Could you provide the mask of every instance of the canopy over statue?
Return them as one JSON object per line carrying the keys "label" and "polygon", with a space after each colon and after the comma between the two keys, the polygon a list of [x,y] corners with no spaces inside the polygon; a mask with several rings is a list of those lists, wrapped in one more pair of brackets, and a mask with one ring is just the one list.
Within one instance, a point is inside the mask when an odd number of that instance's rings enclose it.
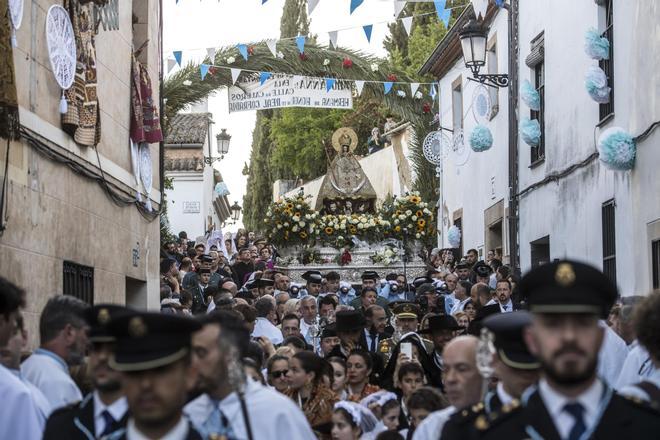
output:
{"label": "canopy over statue", "polygon": [[374,213],[377,195],[371,183],[353,153],[358,145],[358,139],[354,129],[343,127],[335,131],[332,138],[332,144],[337,153],[328,170],[323,180],[315,208],[325,214],[344,215],[367,213]]}

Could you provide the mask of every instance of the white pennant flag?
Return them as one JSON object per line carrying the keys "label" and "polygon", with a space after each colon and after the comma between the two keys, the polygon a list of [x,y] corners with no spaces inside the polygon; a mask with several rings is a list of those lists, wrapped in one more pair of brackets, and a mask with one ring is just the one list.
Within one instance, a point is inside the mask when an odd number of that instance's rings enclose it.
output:
{"label": "white pennant flag", "polygon": [[481,14],[482,18],[485,17],[488,6],[489,0],[471,0],[471,1],[475,15],[478,19],[480,14]]}
{"label": "white pennant flag", "polygon": [[412,16],[408,17],[405,17],[401,19],[401,21],[408,36],[410,36],[411,32],[411,29],[413,18]]}
{"label": "white pennant flag", "polygon": [[212,65],[214,62],[216,53],[216,49],[214,48],[207,48],[207,53]]}
{"label": "white pennant flag", "polygon": [[414,96],[418,90],[420,85],[420,83],[410,83],[411,93],[411,97],[415,97]]}
{"label": "white pennant flag", "polygon": [[329,38],[332,48],[336,49],[337,47],[338,32],[336,31],[330,31],[329,34]]}
{"label": "white pennant flag", "polygon": [[308,16],[312,14],[313,10],[315,9],[319,2],[319,0],[308,0]]}
{"label": "white pennant flag", "polygon": [[360,80],[356,80],[355,83],[356,88],[358,96],[361,96],[365,82],[366,81]]}
{"label": "white pennant flag", "polygon": [[394,14],[395,18],[399,18],[398,17],[404,8],[407,2],[405,1],[398,0],[394,0],[394,6],[395,12]]}
{"label": "white pennant flag", "polygon": [[272,53],[273,57],[277,57],[277,40],[273,39],[268,39],[270,40],[266,40],[266,43],[271,53]]}
{"label": "white pennant flag", "polygon": [[167,72],[170,73],[172,69],[177,65],[176,60],[171,59],[167,59]]}
{"label": "white pennant flag", "polygon": [[235,84],[241,72],[241,69],[235,68],[231,68],[230,71],[231,69],[232,84]]}

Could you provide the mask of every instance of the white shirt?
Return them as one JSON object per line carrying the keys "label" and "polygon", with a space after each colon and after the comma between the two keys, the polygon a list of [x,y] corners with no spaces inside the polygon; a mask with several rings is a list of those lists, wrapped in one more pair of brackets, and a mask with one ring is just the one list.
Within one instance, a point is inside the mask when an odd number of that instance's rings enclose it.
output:
{"label": "white shirt", "polygon": [[555,425],[557,431],[562,439],[566,439],[575,423],[575,418],[563,408],[569,403],[580,403],[584,408],[583,419],[587,432],[596,424],[597,420],[599,406],[602,398],[604,386],[602,382],[597,378],[592,385],[592,386],[575,399],[570,399],[560,394],[550,387],[546,380],[542,379],[539,383],[538,390],[548,412]]}
{"label": "white shirt", "polygon": [[307,324],[304,319],[301,319],[300,322],[300,331],[303,337],[307,340],[308,336],[308,334],[310,327],[314,324]]}
{"label": "white shirt", "polygon": [[105,410],[107,410],[116,422],[122,419],[128,410],[128,405],[125,397],[120,398],[108,406],[103,403],[100,398],[97,391],[93,392],[94,408],[94,422],[96,435],[99,436],[105,430],[106,424],[105,420],[101,414]]}
{"label": "white shirt", "polygon": [[252,333],[252,337],[256,337],[263,336],[267,338],[271,341],[273,345],[277,345],[282,343],[284,338],[281,331],[266,318],[262,317],[257,317],[256,320],[254,330]]}
{"label": "white shirt", "polygon": [[[160,440],[185,440],[188,435],[189,427],[188,420],[182,416],[176,426],[162,437],[160,437]],[[127,426],[126,436],[127,440],[150,440],[150,438],[145,436],[139,432],[133,420],[129,419]]]}
{"label": "white shirt", "polygon": [[14,374],[2,365],[0,365],[0,395],[2,399],[2,410],[0,410],[0,439],[14,439],[37,440],[41,439],[45,425],[45,420],[40,415],[37,407],[27,386]]}
{"label": "white shirt", "polygon": [[635,340],[631,345],[631,347],[621,369],[619,376],[615,384],[615,388],[619,390],[625,387],[642,381],[649,377],[653,374],[655,369],[653,364],[650,359],[650,356],[644,347],[643,347]]}
{"label": "white shirt", "polygon": [[460,311],[463,311],[464,309],[465,304],[472,298],[468,297],[463,300],[460,301],[456,300],[453,305],[450,311],[451,316],[452,315]]}
{"label": "white shirt", "polygon": [[[504,304],[498,303],[500,307],[500,311],[503,313],[508,313],[513,312],[513,304],[510,298],[509,298],[508,302]],[[505,307],[506,305],[506,309]]]}
{"label": "white shirt", "polygon": [[414,440],[434,440],[440,438],[443,429],[445,424],[452,414],[456,412],[456,407],[450,406],[446,408],[432,413],[425,418],[415,431],[412,438]]}
{"label": "white shirt", "polygon": [[[254,439],[316,440],[316,439],[303,413],[291,399],[255,381],[248,379],[245,396],[246,405]],[[220,402],[220,410],[230,422],[233,431],[239,439],[247,439],[247,431],[239,399],[235,391]],[[188,416],[195,427],[199,430],[213,411],[213,402],[207,394],[203,394],[184,407],[184,413]]]}
{"label": "white shirt", "polygon": [[598,366],[597,372],[599,377],[603,379],[610,387],[614,387],[616,384],[623,367],[623,365],[629,352],[627,345],[624,340],[605,323],[605,321],[600,320],[598,324],[605,329],[605,336],[599,353]]}
{"label": "white shirt", "polygon": [[503,383],[501,381],[497,384],[496,388],[496,392],[499,399],[502,404],[503,405],[507,405],[511,403],[514,399],[511,395],[507,393],[504,389]]}
{"label": "white shirt", "polygon": [[51,405],[41,391],[27,380],[23,379],[20,373],[20,370],[8,370],[20,379],[23,384],[27,387],[31,394],[34,402],[39,410],[39,414],[44,424],[52,411]]}
{"label": "white shirt", "polygon": [[[635,397],[647,402],[651,400],[650,396],[646,392],[640,388],[634,385],[628,385],[619,390],[619,394],[626,395],[626,396]],[[660,389],[660,369],[655,369],[651,375],[642,380],[650,382]]]}
{"label": "white shirt", "polygon": [[39,389],[48,400],[53,411],[63,406],[82,400],[82,394],[73,380],[70,376],[68,367],[64,360],[53,352],[41,348],[37,350],[21,364],[21,374],[23,378],[31,383]]}

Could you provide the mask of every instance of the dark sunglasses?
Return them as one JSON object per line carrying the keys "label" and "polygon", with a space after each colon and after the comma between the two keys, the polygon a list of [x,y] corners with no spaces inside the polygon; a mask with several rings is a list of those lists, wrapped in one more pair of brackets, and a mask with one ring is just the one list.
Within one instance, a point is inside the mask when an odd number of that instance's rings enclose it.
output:
{"label": "dark sunglasses", "polygon": [[288,372],[290,370],[283,370],[279,371],[275,371],[271,372],[271,374],[274,379],[278,379],[283,376],[285,376]]}

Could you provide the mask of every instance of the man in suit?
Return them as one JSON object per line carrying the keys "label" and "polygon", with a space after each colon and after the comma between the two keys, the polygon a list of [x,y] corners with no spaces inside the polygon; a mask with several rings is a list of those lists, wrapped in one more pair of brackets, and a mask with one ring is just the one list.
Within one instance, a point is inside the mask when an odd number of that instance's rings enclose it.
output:
{"label": "man in suit", "polygon": [[364,331],[368,350],[373,353],[376,353],[379,343],[383,340],[391,337],[391,333],[386,333],[386,327],[388,322],[386,313],[384,308],[378,305],[373,305],[364,310],[365,322]]}
{"label": "man in suit", "polygon": [[495,296],[492,300],[488,305],[495,305],[499,306],[500,312],[503,313],[509,313],[516,310],[520,310],[520,304],[513,302],[511,298],[512,289],[510,281],[506,279],[498,280],[496,286]]}
{"label": "man in suit", "polygon": [[89,369],[94,387],[94,391],[86,396],[82,401],[55,411],[50,416],[47,422],[43,438],[53,440],[62,438],[87,440],[91,438],[99,438],[107,436],[126,426],[128,415],[128,405],[121,388],[120,374],[109,367],[108,362],[114,351],[115,338],[109,331],[108,326],[110,322],[125,313],[130,311],[123,306],[108,305],[96,305],[88,311],[87,318],[90,328],[89,340],[91,344],[89,355]]}
{"label": "man in suit", "polygon": [[599,324],[599,319],[607,316],[617,296],[616,286],[598,269],[579,262],[564,260],[541,266],[528,273],[520,282],[520,289],[529,300],[529,307],[533,315],[532,324],[524,331],[524,339],[531,353],[537,357],[541,365],[541,378],[538,385],[530,388],[523,394],[521,401],[502,408],[502,414],[491,421],[483,420],[478,428],[485,439],[518,438],[541,438],[547,440],[592,438],[613,439],[627,438],[642,439],[656,438],[660,429],[660,413],[647,404],[620,396],[597,376],[598,355],[604,336],[604,330]]}

